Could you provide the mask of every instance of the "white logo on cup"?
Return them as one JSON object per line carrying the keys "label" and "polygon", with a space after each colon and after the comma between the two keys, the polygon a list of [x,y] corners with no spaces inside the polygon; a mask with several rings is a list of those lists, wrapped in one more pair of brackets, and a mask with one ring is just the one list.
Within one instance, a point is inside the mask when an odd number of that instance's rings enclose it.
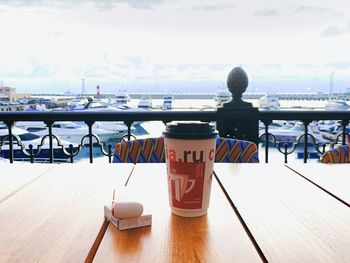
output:
{"label": "white logo on cup", "polygon": [[[175,174],[171,175],[171,179],[173,182],[175,194],[175,198],[180,202],[184,195],[184,194],[189,193],[194,187],[196,179],[188,179],[188,175],[183,175],[179,174],[173,175]],[[189,183],[189,188],[188,186]]]}

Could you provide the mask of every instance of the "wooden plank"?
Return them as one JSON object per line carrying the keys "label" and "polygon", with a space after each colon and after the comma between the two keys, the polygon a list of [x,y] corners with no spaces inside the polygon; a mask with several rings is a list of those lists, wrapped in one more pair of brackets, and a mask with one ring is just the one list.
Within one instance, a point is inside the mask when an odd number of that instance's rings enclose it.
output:
{"label": "wooden plank", "polygon": [[350,262],[350,209],[343,204],[300,177],[283,165],[247,164],[222,164],[215,167],[215,171],[230,197],[245,221],[269,262]]}
{"label": "wooden plank", "polygon": [[211,203],[207,215],[199,218],[183,218],[171,214],[168,200],[166,170],[165,164],[137,164],[124,193],[117,194],[117,199],[122,200],[124,195],[135,201],[141,201],[145,209],[144,214],[152,214],[153,222],[151,227],[120,231],[110,224],[95,257],[94,262],[184,262],[261,262],[256,251],[233,211],[224,194],[215,180],[213,180]]}
{"label": "wooden plank", "polygon": [[21,191],[0,205],[0,262],[83,262],[88,254],[93,257],[94,251],[90,251],[91,247],[98,249],[95,241],[98,236],[102,238],[104,223],[103,205],[110,202],[112,198],[112,192],[114,188],[122,188],[133,165],[100,164],[83,164],[62,164],[58,165],[46,175],[26,187]]}
{"label": "wooden plank", "polygon": [[50,170],[53,166],[49,164],[41,164],[17,163],[13,164],[5,163],[0,163],[0,203],[7,199],[22,189],[26,186],[31,183]]}
{"label": "wooden plank", "polygon": [[350,164],[325,164],[319,163],[317,164],[288,164],[287,167],[288,167],[318,186],[323,190],[338,198],[343,201],[346,205],[350,206],[350,178],[349,174],[350,168]]}

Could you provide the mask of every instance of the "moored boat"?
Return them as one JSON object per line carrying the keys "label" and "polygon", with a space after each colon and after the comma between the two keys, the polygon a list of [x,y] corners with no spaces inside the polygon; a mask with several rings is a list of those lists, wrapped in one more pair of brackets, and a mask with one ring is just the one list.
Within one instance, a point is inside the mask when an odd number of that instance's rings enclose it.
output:
{"label": "moored boat", "polygon": [[129,108],[128,102],[129,103],[131,99],[129,95],[124,91],[119,91],[115,96],[115,105],[116,107],[121,109],[125,109]]}
{"label": "moored boat", "polygon": [[[30,157],[30,146],[32,146],[34,157],[35,159],[48,160],[51,152],[49,145],[49,138],[47,137],[44,139],[37,135],[24,130],[17,127],[13,127],[12,132],[18,139],[13,138],[13,158],[20,160],[28,160]],[[69,145],[73,145],[73,152],[77,151],[77,144],[70,142],[71,141],[61,140],[58,144],[57,140],[53,139],[53,151],[55,159],[64,160],[70,158],[63,152],[63,147],[68,154],[70,151]],[[8,128],[2,124],[0,127],[0,157],[7,159],[10,157],[10,151],[8,133]]]}
{"label": "moored boat", "polygon": [[152,100],[150,96],[142,96],[138,104],[138,108],[141,109],[148,110],[152,109],[153,105],[152,104]]}
{"label": "moored boat", "polygon": [[[77,144],[80,144],[83,137],[89,134],[89,130],[87,126],[83,124],[67,121],[61,121],[55,122],[52,126],[52,133],[57,136],[61,139],[70,141]],[[94,125],[92,132],[98,136],[101,143],[106,143],[110,141],[116,141],[122,136],[123,132],[127,132],[127,127],[120,125],[117,127],[115,126],[113,131],[111,130],[107,131],[98,127],[98,123]],[[26,131],[36,135],[42,137],[48,134],[48,130],[46,126],[43,122],[17,122],[16,126],[25,130]],[[89,142],[86,138],[83,142]]]}
{"label": "moored boat", "polygon": [[325,108],[325,110],[335,111],[342,110],[348,110],[349,108],[349,106],[345,100],[330,100],[326,103]]}
{"label": "moored boat", "polygon": [[169,95],[165,96],[164,95],[162,109],[165,110],[171,110],[173,108],[172,104],[173,100],[173,96]]}
{"label": "moored boat", "polygon": [[276,97],[268,94],[264,96],[263,96],[258,99],[258,104],[259,108],[267,110],[280,110],[280,105],[278,97]]}
{"label": "moored boat", "polygon": [[215,96],[216,106],[218,107],[222,107],[224,103],[229,102],[232,98],[231,93],[226,89],[222,89],[217,92]]}

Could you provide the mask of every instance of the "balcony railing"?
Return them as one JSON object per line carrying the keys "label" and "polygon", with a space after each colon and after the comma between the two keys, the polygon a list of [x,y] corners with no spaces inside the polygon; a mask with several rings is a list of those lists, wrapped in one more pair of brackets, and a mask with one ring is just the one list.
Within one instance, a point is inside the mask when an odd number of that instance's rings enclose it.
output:
{"label": "balcony railing", "polygon": [[[337,144],[348,144],[349,133],[347,131],[347,126],[349,123],[350,115],[350,111],[318,111],[312,110],[306,111],[259,111],[259,119],[264,125],[264,132],[259,136],[264,142],[272,140],[272,145],[278,149],[278,151],[284,155],[284,162],[287,163],[289,155],[295,152],[297,146],[302,145],[303,147],[303,158],[305,164],[308,158],[308,145],[311,144],[316,153],[322,155],[325,151],[327,147],[332,147]],[[278,120],[293,121],[297,120],[303,123],[304,131],[291,143],[281,142],[276,139],[273,131],[269,132],[269,125],[271,125],[274,120]],[[309,124],[315,121],[328,121],[330,120],[334,120],[339,122],[342,129],[333,135],[333,140],[319,142],[315,136],[309,133]],[[268,162],[269,156],[269,143],[265,143],[265,162]]]}
{"label": "balcony railing", "polygon": [[[1,150],[7,144],[9,148],[9,159],[12,164],[15,158],[13,153],[14,149],[14,144],[21,148],[24,155],[32,162],[36,162],[41,151],[45,143],[48,144],[48,150],[47,158],[48,162],[55,162],[55,152],[53,146],[55,141],[60,147],[64,155],[70,162],[74,162],[74,157],[78,155],[83,145],[87,144],[89,148],[89,154],[90,162],[93,162],[95,146],[97,145],[103,155],[108,157],[109,162],[112,162],[114,144],[103,145],[100,141],[99,136],[93,133],[92,127],[95,122],[102,121],[122,122],[126,124],[128,130],[124,137],[125,139],[129,139],[133,136],[131,128],[134,122],[155,121],[161,121],[165,123],[172,121],[189,120],[207,121],[217,123],[217,127],[221,136],[251,140],[257,143],[263,143],[264,147],[260,147],[260,152],[264,148],[265,154],[265,162],[269,162],[269,151],[272,147],[276,147],[280,153],[284,155],[285,162],[288,162],[288,156],[295,152],[297,146],[303,146],[303,158],[306,163],[308,159],[309,143],[313,146],[316,152],[320,154],[324,153],[325,149],[336,144],[346,144],[348,135],[346,131],[346,127],[349,123],[350,117],[350,112],[344,111],[336,111],[332,112],[326,111],[257,111],[256,119],[247,119],[241,117],[248,116],[251,109],[248,109],[246,115],[243,110],[238,110],[238,114],[233,114],[237,110],[230,110],[230,117],[228,122],[225,118],[225,124],[232,123],[238,124],[241,122],[264,123],[263,130],[259,132],[258,125],[256,130],[250,132],[250,136],[243,131],[233,129],[232,132],[227,134],[223,131],[227,125],[223,126],[218,123],[221,118],[222,111],[167,111],[131,112],[125,111],[115,112],[39,112],[35,113],[21,112],[16,112],[0,113],[0,120],[7,125],[7,135],[2,137],[0,141]],[[35,149],[31,144],[26,150],[18,136],[13,134],[13,127],[15,123],[20,121],[41,121],[45,123],[47,127],[47,134],[42,138],[39,146]],[[52,127],[56,121],[83,121],[88,127],[88,134],[82,136],[80,145],[74,145],[64,146],[57,135],[52,132]],[[290,143],[278,141],[272,131],[269,129],[274,120],[299,121],[304,125],[304,131],[298,136],[294,142]],[[309,134],[309,123],[318,120],[336,120],[340,121],[342,129],[339,133],[334,136],[334,141],[324,142],[318,142],[316,138],[311,134]],[[253,139],[257,137],[258,141]]]}

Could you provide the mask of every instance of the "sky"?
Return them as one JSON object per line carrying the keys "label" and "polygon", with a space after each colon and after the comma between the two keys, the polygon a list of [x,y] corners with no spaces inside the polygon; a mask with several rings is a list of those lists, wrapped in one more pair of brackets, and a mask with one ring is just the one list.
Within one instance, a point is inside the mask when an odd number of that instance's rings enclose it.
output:
{"label": "sky", "polygon": [[18,92],[45,93],[81,92],[83,78],[86,92],[94,93],[98,84],[102,93],[116,93],[121,90],[129,92],[213,92],[226,87],[227,74],[236,66],[240,66],[247,72],[249,79],[248,92],[329,92],[332,74],[333,92],[343,92],[350,88],[350,0],[219,0],[215,1],[185,0],[29,0],[0,0],[0,85],[14,87]]}

